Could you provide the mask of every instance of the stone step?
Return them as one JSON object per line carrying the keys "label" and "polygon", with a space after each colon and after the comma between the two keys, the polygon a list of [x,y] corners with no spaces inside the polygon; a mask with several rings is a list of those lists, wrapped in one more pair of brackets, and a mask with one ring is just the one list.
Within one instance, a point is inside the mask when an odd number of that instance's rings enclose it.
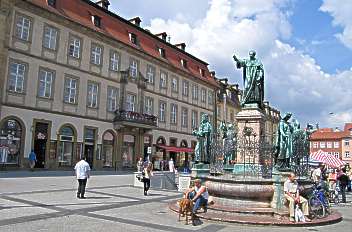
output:
{"label": "stone step", "polygon": [[210,210],[220,212],[225,212],[241,214],[248,214],[265,215],[272,216],[277,213],[272,209],[270,208],[254,208],[235,207],[220,205],[214,204],[216,205],[212,205],[208,206],[208,210]]}

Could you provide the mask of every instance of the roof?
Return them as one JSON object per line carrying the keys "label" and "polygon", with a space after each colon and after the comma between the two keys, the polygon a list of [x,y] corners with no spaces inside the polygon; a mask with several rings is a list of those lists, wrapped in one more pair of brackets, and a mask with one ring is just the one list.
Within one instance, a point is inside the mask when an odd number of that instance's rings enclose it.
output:
{"label": "roof", "polygon": [[[48,6],[46,0],[28,0],[26,1],[58,15],[98,32],[147,54],[159,60],[168,64],[214,86],[218,87],[217,82],[208,69],[208,64],[200,59],[165,41],[150,32],[111,12],[88,0],[60,0],[56,2],[56,6],[55,8]],[[99,28],[93,25],[91,18],[92,14],[101,17],[101,27]],[[129,33],[134,33],[137,37],[139,42],[138,46],[131,43],[129,37]],[[159,53],[158,48],[163,48],[166,53],[166,58],[162,58]],[[187,60],[187,68],[182,67],[181,63],[181,59]],[[204,78],[200,72],[200,69],[204,69]]]}
{"label": "roof", "polygon": [[344,131],[348,131],[352,129],[352,123],[345,123],[344,130]]}
{"label": "roof", "polygon": [[328,132],[319,130],[315,132],[310,136],[311,140],[322,140],[331,139],[336,140],[341,139],[349,135],[347,134],[349,133],[339,131],[337,132]]}

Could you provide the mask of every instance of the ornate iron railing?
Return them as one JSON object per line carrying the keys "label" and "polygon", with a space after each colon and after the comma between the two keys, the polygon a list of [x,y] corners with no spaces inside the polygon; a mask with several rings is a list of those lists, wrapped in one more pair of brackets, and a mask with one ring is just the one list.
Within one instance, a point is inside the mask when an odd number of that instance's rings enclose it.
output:
{"label": "ornate iron railing", "polygon": [[137,113],[139,112],[121,110],[117,110],[116,112],[115,110],[115,116],[114,121],[117,122],[125,121],[130,122],[152,126],[157,127],[157,117],[153,115],[145,114]]}

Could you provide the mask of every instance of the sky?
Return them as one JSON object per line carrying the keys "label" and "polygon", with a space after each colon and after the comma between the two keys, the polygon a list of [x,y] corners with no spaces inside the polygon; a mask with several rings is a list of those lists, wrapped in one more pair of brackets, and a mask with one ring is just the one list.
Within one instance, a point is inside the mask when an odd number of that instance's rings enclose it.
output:
{"label": "sky", "polygon": [[191,0],[133,0],[111,0],[111,10],[126,19],[138,16],[142,19],[142,27],[149,29],[152,33],[167,32],[171,39],[171,43],[186,42],[186,51],[209,63],[209,70],[215,70],[218,78],[227,77],[233,83],[238,83],[243,87],[241,71],[236,69],[232,57],[234,53],[241,58],[248,58],[248,51],[252,49],[257,50],[257,58],[261,60],[264,65],[265,73],[265,97],[273,107],[277,108],[283,113],[292,112],[295,118],[303,125],[308,122],[313,124],[319,123],[320,127],[343,127],[344,122],[352,122],[352,0]]}

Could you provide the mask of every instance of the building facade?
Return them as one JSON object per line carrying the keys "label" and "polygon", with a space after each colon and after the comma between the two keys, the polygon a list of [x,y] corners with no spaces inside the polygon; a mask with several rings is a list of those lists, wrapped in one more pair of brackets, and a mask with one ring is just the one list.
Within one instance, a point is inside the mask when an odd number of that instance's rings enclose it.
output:
{"label": "building facade", "polygon": [[137,158],[150,153],[150,158],[159,166],[159,160],[174,158],[180,163],[188,159],[197,140],[192,134],[192,129],[198,126],[201,114],[206,113],[215,121],[217,83],[213,74],[208,70],[208,64],[185,51],[185,43],[174,45],[167,42],[166,32],[154,35],[140,26],[141,21],[138,17],[130,20],[124,19],[108,10],[109,1],[105,0],[95,3],[88,0],[0,0],[0,28],[1,32],[0,39],[0,91],[1,95],[0,116],[0,163],[9,168],[27,167],[28,155],[31,150],[35,151],[38,161],[36,167],[51,169],[70,169],[83,155],[94,169],[111,168],[133,168]]}
{"label": "building facade", "polygon": [[311,153],[321,150],[342,160],[352,165],[351,153],[352,151],[352,144],[350,145],[352,141],[352,123],[346,123],[343,130],[335,130],[331,128],[323,128],[318,130],[311,135],[310,148]]}

